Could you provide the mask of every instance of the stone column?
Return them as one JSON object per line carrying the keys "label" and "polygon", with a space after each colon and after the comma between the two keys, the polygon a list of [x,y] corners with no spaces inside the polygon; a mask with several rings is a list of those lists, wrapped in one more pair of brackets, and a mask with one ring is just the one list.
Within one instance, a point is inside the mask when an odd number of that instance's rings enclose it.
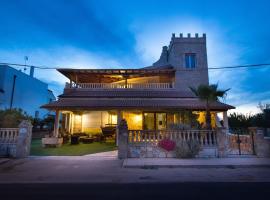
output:
{"label": "stone column", "polygon": [[228,120],[227,111],[223,111],[223,127],[227,129],[228,131],[229,127]]}
{"label": "stone column", "polygon": [[270,157],[270,138],[264,137],[264,134],[263,129],[257,128],[251,127],[253,128],[249,128],[250,131],[253,131],[254,137],[254,144],[255,152],[258,157]]}
{"label": "stone column", "polygon": [[60,114],[59,110],[56,110],[55,113],[55,119],[54,128],[54,132],[53,136],[57,138],[59,133],[59,120]]}
{"label": "stone column", "polygon": [[217,128],[216,136],[217,142],[218,157],[227,157],[228,151],[228,142],[227,129],[223,127],[224,128]]}
{"label": "stone column", "polygon": [[122,114],[121,110],[117,110],[117,122],[116,137],[116,146],[118,146],[118,141],[119,139],[118,140],[119,134],[119,130],[118,126],[119,126],[122,120]]}
{"label": "stone column", "polygon": [[19,132],[17,140],[16,149],[16,158],[24,158],[28,156],[29,156],[30,152],[30,148],[32,136],[32,125],[29,121],[25,120],[23,120],[19,125]]}
{"label": "stone column", "polygon": [[128,157],[128,128],[127,123],[125,119],[122,119],[118,126],[118,131],[119,135],[118,140],[118,158],[120,159],[124,159]]}

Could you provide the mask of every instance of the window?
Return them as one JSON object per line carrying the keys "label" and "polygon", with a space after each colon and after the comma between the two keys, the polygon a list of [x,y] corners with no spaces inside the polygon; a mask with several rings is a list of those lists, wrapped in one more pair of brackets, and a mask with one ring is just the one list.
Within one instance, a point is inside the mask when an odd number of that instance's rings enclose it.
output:
{"label": "window", "polygon": [[196,54],[192,53],[188,53],[190,54],[185,54],[185,60],[186,68],[192,69],[196,67]]}

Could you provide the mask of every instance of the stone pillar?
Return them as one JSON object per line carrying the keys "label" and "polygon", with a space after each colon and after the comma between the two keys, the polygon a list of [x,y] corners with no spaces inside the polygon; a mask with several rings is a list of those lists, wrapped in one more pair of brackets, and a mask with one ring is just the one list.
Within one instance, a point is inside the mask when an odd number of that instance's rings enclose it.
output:
{"label": "stone pillar", "polygon": [[119,139],[118,140],[119,135],[119,131],[118,127],[120,124],[122,120],[122,114],[121,110],[117,110],[117,122],[116,137],[116,146],[118,146],[118,141]]}
{"label": "stone pillar", "polygon": [[270,157],[270,138],[268,137],[264,137],[264,134],[263,129],[251,127],[249,130],[253,131],[254,137],[254,146],[255,152],[258,157]]}
{"label": "stone pillar", "polygon": [[19,132],[17,140],[16,149],[16,158],[24,158],[28,156],[29,156],[30,152],[30,148],[32,136],[32,125],[29,121],[25,120],[23,120],[19,125]]}
{"label": "stone pillar", "polygon": [[217,142],[218,157],[227,157],[228,151],[228,142],[227,129],[225,128],[217,128],[216,136]]}
{"label": "stone pillar", "polygon": [[71,133],[72,135],[73,131],[73,115],[74,114],[70,113],[69,127],[69,133]]}
{"label": "stone pillar", "polygon": [[223,127],[227,129],[228,130],[229,129],[229,125],[228,120],[227,111],[223,111]]}
{"label": "stone pillar", "polygon": [[59,115],[60,117],[59,113],[60,115],[59,110],[56,110],[55,113],[55,119],[54,128],[54,132],[53,136],[57,138],[59,133]]}
{"label": "stone pillar", "polygon": [[123,119],[118,126],[118,131],[119,135],[118,140],[118,158],[120,159],[124,159],[128,157],[128,128],[127,123],[125,119]]}

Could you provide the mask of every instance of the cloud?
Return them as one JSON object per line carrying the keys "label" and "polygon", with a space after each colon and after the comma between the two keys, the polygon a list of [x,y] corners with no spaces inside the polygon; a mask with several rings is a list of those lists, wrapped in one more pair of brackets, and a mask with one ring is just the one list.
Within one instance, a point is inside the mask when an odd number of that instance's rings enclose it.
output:
{"label": "cloud", "polygon": [[124,55],[132,52],[135,40],[133,35],[127,26],[122,25],[128,22],[128,18],[120,18],[104,7],[100,9],[100,3],[94,3],[90,1],[66,1],[62,0],[54,1],[41,1],[29,0],[27,1],[4,1],[0,3],[0,41],[2,47],[11,48],[15,46],[22,48],[51,48],[52,44],[73,46],[73,47],[90,51],[101,52],[117,56]]}
{"label": "cloud", "polygon": [[[153,22],[146,24],[144,29],[136,28],[141,26],[141,24],[134,24],[134,29],[136,32],[136,50],[145,65],[150,65],[158,59],[163,45],[168,45],[171,37],[171,33],[176,33],[177,36],[180,33],[200,33],[198,34],[207,33],[207,41],[208,63],[209,67],[217,67],[238,65],[248,63],[249,59],[245,55],[248,49],[248,47],[232,41],[230,31],[220,27],[218,23],[214,21],[209,21],[205,20],[203,21],[196,19],[182,17],[171,19],[168,18],[164,21],[160,20],[157,22]],[[257,73],[252,73],[246,69],[235,70],[234,68],[230,70],[209,70],[210,83],[218,83],[220,88],[224,89],[231,88],[226,99],[226,103],[231,104],[237,107],[234,111],[247,113],[251,112],[255,113],[259,111],[257,108],[258,102],[264,100],[269,100],[270,95],[269,92],[263,92],[266,84],[261,81],[267,82],[269,80],[261,74],[261,76]],[[261,90],[258,92],[258,87],[254,86],[250,81],[256,81],[256,85],[260,85]],[[258,79],[254,80],[256,74],[263,79],[262,80]]]}
{"label": "cloud", "polygon": [[[97,54],[91,53],[82,49],[66,46],[59,47],[55,47],[51,49],[40,49],[22,50],[16,49],[18,50],[10,51],[0,50],[0,58],[1,62],[23,63],[23,59],[26,54],[29,58],[26,64],[37,66],[49,67],[70,68],[122,68],[121,58],[118,62],[118,60],[101,54]],[[61,74],[55,69],[35,69],[34,76],[39,79],[49,84],[49,88],[53,90],[57,96],[62,93],[64,84],[69,80]],[[24,67],[14,67],[22,72]],[[29,74],[29,68],[24,72]]]}

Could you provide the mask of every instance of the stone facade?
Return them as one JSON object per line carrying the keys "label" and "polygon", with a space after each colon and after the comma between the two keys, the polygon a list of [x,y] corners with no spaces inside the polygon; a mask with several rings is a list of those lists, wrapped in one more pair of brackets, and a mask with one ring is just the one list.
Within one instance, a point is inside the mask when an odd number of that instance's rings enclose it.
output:
{"label": "stone facade", "polygon": [[[175,86],[178,90],[185,91],[189,90],[189,86],[196,87],[201,84],[209,84],[208,71],[207,56],[206,41],[206,37],[205,33],[201,38],[197,33],[193,38],[189,33],[187,37],[183,37],[182,33],[178,38],[173,33],[169,46],[164,46],[159,60],[152,65],[154,66],[161,67],[167,65],[172,65],[176,69],[175,80]],[[187,69],[185,66],[185,56],[188,52],[196,55],[195,63],[196,67],[193,69]]]}
{"label": "stone facade", "polygon": [[151,143],[149,144],[129,145],[128,148],[128,157],[131,158],[171,158],[175,157],[175,152],[171,151],[171,152],[166,151],[159,147],[158,146],[157,144],[151,144]]}

